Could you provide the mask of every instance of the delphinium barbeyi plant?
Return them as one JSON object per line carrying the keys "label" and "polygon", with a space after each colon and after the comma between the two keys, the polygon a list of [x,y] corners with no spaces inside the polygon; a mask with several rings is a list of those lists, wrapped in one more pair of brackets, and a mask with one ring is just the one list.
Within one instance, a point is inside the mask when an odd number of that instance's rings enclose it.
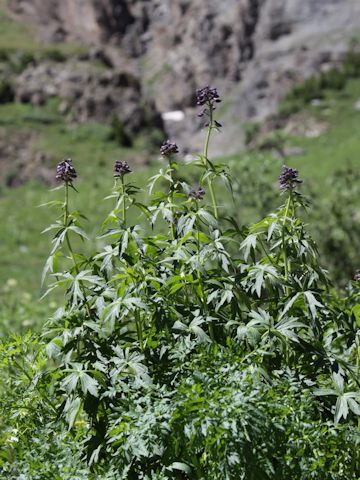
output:
{"label": "delphinium barbeyi plant", "polygon": [[76,174],[71,160],[60,162],[57,175],[64,187],[64,201],[54,204],[60,208],[60,217],[49,229],[55,229],[52,251],[45,268],[54,280],[48,289],[65,288],[66,302],[47,324],[43,333],[49,358],[53,362],[52,379],[58,417],[65,419],[70,430],[86,437],[82,444],[84,460],[100,479],[111,468],[117,479],[291,479],[357,479],[359,474],[359,456],[355,446],[360,439],[355,416],[359,414],[359,362],[358,309],[338,298],[319,263],[315,245],[298,214],[308,205],[299,191],[301,181],[297,170],[284,165],[280,178],[280,188],[285,204],[258,223],[240,227],[218,203],[216,189],[219,179],[231,187],[230,177],[225,165],[218,165],[209,159],[209,147],[213,132],[220,131],[221,125],[215,118],[215,106],[220,100],[216,88],[206,87],[197,91],[197,104],[205,108],[199,114],[208,119],[204,151],[192,164],[202,169],[196,185],[188,185],[176,172],[188,167],[181,162],[178,146],[168,139],[159,149],[165,164],[149,182],[149,202],[138,201],[139,189],[131,183],[131,167],[124,161],[116,161],[114,169],[115,184],[109,199],[114,204],[102,226],[98,240],[101,250],[88,257],[73,251],[73,237],[87,238],[80,224],[82,215],[70,208]]}

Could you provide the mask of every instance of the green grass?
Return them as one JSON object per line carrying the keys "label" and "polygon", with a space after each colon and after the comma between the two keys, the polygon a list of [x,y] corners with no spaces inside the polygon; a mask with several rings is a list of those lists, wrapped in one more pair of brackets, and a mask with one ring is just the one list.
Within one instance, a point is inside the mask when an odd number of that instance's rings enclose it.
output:
{"label": "green grass", "polygon": [[65,56],[69,56],[82,53],[87,50],[83,46],[76,42],[62,43],[58,43],[55,45],[49,45],[36,39],[36,28],[26,23],[16,21],[9,13],[6,6],[6,0],[0,0],[0,32],[1,38],[0,49],[2,52],[15,53],[21,51],[26,52],[43,54],[47,52],[56,50],[60,52]]}
{"label": "green grass", "polygon": [[348,86],[344,92],[337,95],[332,94],[327,96],[325,103],[325,108],[320,109],[313,107],[308,111],[320,119],[328,122],[329,126],[328,130],[318,138],[311,139],[301,138],[292,138],[290,143],[305,149],[305,154],[291,160],[291,164],[301,169],[302,175],[321,187],[320,182],[324,180],[328,175],[334,172],[346,163],[358,166],[360,165],[360,139],[359,135],[360,119],[360,112],[354,109],[354,102],[360,98],[360,80],[354,80],[349,82]]}
{"label": "green grass", "polygon": [[[9,104],[0,107],[1,125],[7,124],[8,131],[31,130],[39,134],[35,148],[51,154],[54,171],[57,163],[64,157],[72,157],[80,176],[77,185],[79,192],[74,199],[78,208],[86,212],[91,219],[88,229],[94,236],[104,214],[112,207],[101,200],[108,194],[113,182],[112,171],[116,159],[129,159],[135,171],[144,154],[136,149],[127,150],[119,148],[114,142],[107,141],[109,127],[95,123],[71,127],[66,125],[60,117],[45,109],[34,109],[28,105]],[[3,187],[0,193],[0,212],[3,219],[0,235],[0,254],[3,259],[0,271],[0,282],[5,282],[9,278],[16,278],[20,286],[31,292],[39,291],[39,276],[42,264],[49,248],[49,238],[39,233],[52,221],[54,212],[50,212],[45,208],[37,208],[37,206],[59,196],[58,192],[49,193],[49,189],[42,184],[31,183],[13,190]],[[143,177],[142,169],[134,177]],[[44,122],[45,118],[52,121]]]}

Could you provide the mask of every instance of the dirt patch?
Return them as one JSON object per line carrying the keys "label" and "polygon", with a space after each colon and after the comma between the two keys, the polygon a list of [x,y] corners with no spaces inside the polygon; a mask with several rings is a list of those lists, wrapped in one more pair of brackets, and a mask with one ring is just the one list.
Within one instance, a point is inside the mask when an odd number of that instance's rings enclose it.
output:
{"label": "dirt patch", "polygon": [[284,126],[283,129],[285,133],[292,136],[296,136],[308,138],[316,138],[320,136],[326,132],[328,128],[327,122],[315,118],[306,113],[300,113],[290,117],[287,122]]}

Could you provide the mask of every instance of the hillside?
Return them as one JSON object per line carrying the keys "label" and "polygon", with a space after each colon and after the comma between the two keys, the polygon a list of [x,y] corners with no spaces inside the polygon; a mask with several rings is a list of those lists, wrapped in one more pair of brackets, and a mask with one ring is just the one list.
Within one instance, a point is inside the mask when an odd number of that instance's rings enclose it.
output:
{"label": "hillside", "polygon": [[[41,61],[41,66],[29,64],[18,80],[17,97],[23,97],[36,104],[40,97],[56,96],[64,100],[72,99],[68,108],[76,121],[93,120],[102,121],[116,112],[125,125],[133,122],[134,100],[137,108],[145,102],[153,113],[159,115],[169,111],[179,110],[184,113],[183,121],[166,121],[164,126],[170,136],[174,134],[186,151],[193,151],[199,148],[200,136],[189,142],[190,135],[199,130],[199,123],[194,120],[193,102],[195,89],[206,84],[216,84],[226,98],[222,108],[224,122],[228,124],[227,133],[213,145],[216,153],[234,153],[244,145],[241,124],[247,121],[258,121],[275,112],[280,102],[294,83],[301,81],[313,74],[338,66],[348,50],[350,42],[360,33],[360,3],[356,0],[229,0],[223,2],[203,0],[160,1],[100,0],[59,1],[11,0],[8,4],[13,18],[30,26],[40,44],[60,46],[79,43],[84,51],[59,68]],[[102,65],[102,75],[89,72],[89,67],[94,61]],[[145,126],[139,121],[129,125],[131,131]],[[136,118],[144,118],[144,110],[136,112]],[[74,96],[72,82],[76,82],[77,90]],[[62,108],[67,114],[66,105],[62,101]],[[61,82],[63,88],[58,89],[57,80]],[[91,89],[92,94],[90,99],[87,84]]]}

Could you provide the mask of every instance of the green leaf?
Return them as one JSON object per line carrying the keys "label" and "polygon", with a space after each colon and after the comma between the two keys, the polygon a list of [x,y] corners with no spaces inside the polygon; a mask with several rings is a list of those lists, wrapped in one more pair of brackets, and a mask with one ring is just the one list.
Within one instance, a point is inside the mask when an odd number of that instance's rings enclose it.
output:
{"label": "green leaf", "polygon": [[315,319],[317,315],[317,308],[315,307],[323,308],[323,304],[322,304],[318,301],[316,299],[314,295],[311,291],[307,291],[303,293],[307,301],[313,319]]}
{"label": "green leaf", "polygon": [[213,227],[217,227],[218,225],[218,223],[214,216],[209,212],[206,210],[202,208],[198,210],[197,214],[204,222]]}
{"label": "green leaf", "polygon": [[335,390],[328,388],[317,388],[319,389],[314,389],[313,393],[317,396],[326,396],[330,395],[337,396],[338,394]]}
{"label": "green leaf", "polygon": [[98,382],[90,376],[85,372],[81,372],[80,377],[81,387],[84,394],[89,393],[95,397],[99,396],[98,395]]}
{"label": "green leaf", "polygon": [[353,413],[359,416],[360,416],[360,406],[358,402],[352,398],[347,398],[347,402],[350,409]]}
{"label": "green leaf", "polygon": [[174,462],[168,467],[167,468],[171,471],[177,470],[187,474],[191,474],[192,470],[190,466],[184,463],[180,462]]}
{"label": "green leaf", "polygon": [[349,411],[348,406],[347,399],[343,396],[339,396],[337,399],[335,410],[335,423],[337,424],[340,420],[342,418],[346,419]]}
{"label": "green leaf", "polygon": [[78,415],[80,411],[81,405],[81,400],[78,396],[74,398],[70,397],[67,400],[64,408],[65,418],[68,424],[68,429],[70,430],[73,426]]}
{"label": "green leaf", "polygon": [[247,236],[245,240],[241,243],[240,248],[240,250],[244,250],[244,258],[246,262],[251,252],[251,250],[256,250],[257,236],[256,234],[252,234],[248,236]]}

